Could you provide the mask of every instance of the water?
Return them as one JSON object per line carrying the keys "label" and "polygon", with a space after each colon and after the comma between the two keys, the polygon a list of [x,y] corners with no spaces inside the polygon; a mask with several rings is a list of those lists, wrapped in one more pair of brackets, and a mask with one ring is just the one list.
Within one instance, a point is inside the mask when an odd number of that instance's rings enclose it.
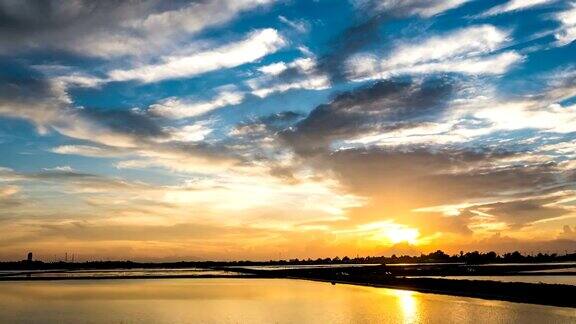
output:
{"label": "water", "polygon": [[489,281],[510,282],[539,283],[554,284],[576,285],[576,275],[538,275],[534,276],[526,275],[521,275],[517,276],[512,275],[508,276],[406,276],[409,278],[436,278],[440,279],[463,280],[485,280]]}
{"label": "water", "polygon": [[83,280],[59,282],[40,281],[30,282],[0,282],[0,323],[473,323],[576,323],[576,313],[575,309],[483,300],[479,299],[428,294],[399,290],[324,283],[300,280],[274,279],[221,279],[106,280]]}
{"label": "water", "polygon": [[66,278],[89,277],[93,278],[104,277],[141,277],[152,276],[156,277],[167,276],[230,276],[246,275],[241,273],[232,271],[224,271],[198,268],[180,269],[160,269],[126,269],[120,270],[116,269],[110,270],[51,270],[29,271],[16,271],[0,273],[0,277],[21,278],[21,277],[40,278]]}

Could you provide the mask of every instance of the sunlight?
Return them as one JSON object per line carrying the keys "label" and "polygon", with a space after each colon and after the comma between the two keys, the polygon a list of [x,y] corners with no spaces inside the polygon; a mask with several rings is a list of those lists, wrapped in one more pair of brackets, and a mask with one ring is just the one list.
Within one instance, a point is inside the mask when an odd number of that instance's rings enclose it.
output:
{"label": "sunlight", "polygon": [[420,234],[418,229],[412,228],[397,227],[393,228],[385,229],[384,234],[391,242],[395,244],[405,242],[412,244],[416,244],[418,238]]}
{"label": "sunlight", "polygon": [[418,309],[416,298],[413,291],[401,290],[395,290],[394,293],[398,298],[398,302],[402,313],[403,318],[405,323],[411,323],[416,322],[417,313]]}
{"label": "sunlight", "polygon": [[382,221],[359,225],[356,232],[362,233],[371,234],[372,239],[379,241],[386,241],[391,244],[396,244],[405,242],[414,245],[419,243],[420,232],[417,228],[413,228],[402,224],[397,224],[391,221]]}

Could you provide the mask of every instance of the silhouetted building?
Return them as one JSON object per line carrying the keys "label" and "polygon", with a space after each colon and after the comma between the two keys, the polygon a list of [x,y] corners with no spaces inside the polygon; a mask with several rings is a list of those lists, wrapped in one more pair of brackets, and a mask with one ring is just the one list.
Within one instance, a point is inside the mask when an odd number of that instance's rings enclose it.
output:
{"label": "silhouetted building", "polygon": [[27,255],[27,260],[28,262],[32,262],[33,258],[33,253],[31,252],[30,251]]}

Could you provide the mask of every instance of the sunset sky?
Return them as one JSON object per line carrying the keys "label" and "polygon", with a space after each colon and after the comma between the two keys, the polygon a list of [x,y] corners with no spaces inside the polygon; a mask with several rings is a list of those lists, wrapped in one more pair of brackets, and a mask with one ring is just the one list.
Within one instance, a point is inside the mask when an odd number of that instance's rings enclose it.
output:
{"label": "sunset sky", "polygon": [[22,259],[29,250],[46,262],[74,252],[80,260],[97,259],[170,260],[305,258],[366,255],[415,254],[440,249],[453,254],[461,250],[544,252],[576,251],[576,0],[322,0],[66,1],[0,0],[0,260]]}

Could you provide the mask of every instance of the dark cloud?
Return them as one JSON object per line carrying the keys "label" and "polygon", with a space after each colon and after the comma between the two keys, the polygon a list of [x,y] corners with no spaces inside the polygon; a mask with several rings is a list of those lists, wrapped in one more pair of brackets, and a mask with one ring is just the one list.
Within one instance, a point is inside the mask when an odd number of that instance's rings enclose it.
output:
{"label": "dark cloud", "polygon": [[26,77],[21,77],[17,75],[13,77],[0,77],[0,116],[28,119],[38,126],[44,126],[49,123],[53,123],[58,121],[61,114],[65,114],[68,105],[65,93],[54,84],[43,78],[32,73],[32,74]]}
{"label": "dark cloud", "polygon": [[109,129],[114,132],[133,135],[142,138],[167,138],[168,134],[164,131],[158,121],[145,114],[124,109],[105,110],[99,109],[83,109],[78,112],[83,116]]}
{"label": "dark cloud", "polygon": [[282,127],[289,123],[293,122],[306,116],[302,113],[291,111],[285,111],[283,112],[277,113],[259,118],[258,121],[267,125],[278,126]]}
{"label": "dark cloud", "polygon": [[234,127],[233,131],[236,135],[244,138],[249,137],[255,138],[256,137],[270,136],[277,132],[287,128],[295,122],[305,117],[305,115],[301,113],[292,111],[285,111],[283,112],[277,113],[253,119],[239,124]]}
{"label": "dark cloud", "polygon": [[[452,149],[435,150],[417,149],[412,151],[392,150],[361,149],[336,152],[315,158],[312,165],[332,172],[349,190],[355,194],[369,198],[369,202],[364,206],[349,211],[350,222],[361,223],[392,218],[400,222],[417,225],[422,224],[425,214],[413,210],[433,206],[458,204],[481,199],[492,200],[522,198],[526,196],[547,194],[570,188],[575,185],[561,175],[553,165],[546,164],[527,167],[522,165],[499,168],[478,168],[479,164],[497,165],[499,160],[509,157],[514,153],[483,151],[472,151]],[[558,216],[565,212],[558,208],[542,207],[547,201],[533,201],[532,210],[524,209],[523,214],[515,215],[512,206],[505,210],[503,221],[516,224],[525,224],[538,219]],[[466,232],[465,225],[469,217],[458,219],[435,217],[436,222],[442,221],[442,226]],[[522,205],[518,204],[519,213]],[[541,209],[535,208],[540,203]]]}
{"label": "dark cloud", "polygon": [[103,40],[108,36],[120,35],[111,31],[119,27],[122,22],[145,13],[155,1],[108,1],[86,0],[60,1],[25,0],[20,1],[2,0],[0,4],[0,52],[8,53],[37,48],[65,48],[72,51],[80,51],[89,53],[90,48],[81,48],[89,45],[86,41],[99,39]]}
{"label": "dark cloud", "polygon": [[373,132],[383,132],[406,127],[412,127],[417,124],[436,119],[448,105],[449,100],[454,94],[457,88],[454,82],[449,79],[438,78],[419,82],[408,80],[396,80],[382,81],[368,87],[354,90],[339,95],[329,103],[318,106],[303,120],[292,129],[283,133],[284,138],[292,145],[298,153],[306,155],[327,149],[331,142]]}
{"label": "dark cloud", "polygon": [[366,46],[375,42],[380,39],[379,29],[383,22],[389,19],[387,16],[380,14],[370,17],[366,20],[362,20],[349,27],[331,41],[330,47],[330,51],[319,59],[318,70],[323,72],[329,76],[333,82],[341,82],[347,80],[347,75],[345,65],[346,60],[351,56],[357,53]]}
{"label": "dark cloud", "polygon": [[538,199],[527,199],[496,203],[476,206],[469,210],[479,210],[494,216],[500,221],[504,221],[505,222],[513,227],[522,227],[532,222],[540,220],[562,216],[570,213],[570,211],[559,206],[549,206],[564,197],[557,197]]}
{"label": "dark cloud", "polygon": [[[46,1],[38,0],[0,0],[0,54],[22,53],[32,50],[48,51],[52,50],[70,52],[88,56],[107,58],[111,57],[132,56],[165,51],[184,41],[185,36],[199,32],[206,28],[226,23],[243,11],[252,9],[262,4],[257,1],[244,1],[237,3],[232,0],[181,0],[177,1],[137,0],[130,1],[112,0],[103,1],[95,0]],[[164,12],[169,17],[161,16]]]}

